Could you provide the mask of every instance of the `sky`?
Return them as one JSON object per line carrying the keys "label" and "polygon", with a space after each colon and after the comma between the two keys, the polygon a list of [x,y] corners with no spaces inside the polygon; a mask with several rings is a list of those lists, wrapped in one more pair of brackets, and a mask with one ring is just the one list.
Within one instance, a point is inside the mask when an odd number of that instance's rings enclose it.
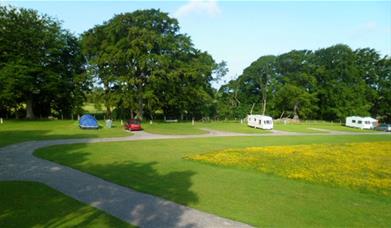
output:
{"label": "sky", "polygon": [[70,1],[10,1],[0,0],[0,5],[9,4],[19,7],[32,8],[63,21],[63,27],[76,34],[80,34],[96,25],[108,20],[116,14],[151,8],[159,9],[178,19],[181,29],[181,33],[186,33],[191,37],[195,47],[211,54],[217,62],[226,61],[229,71],[225,78],[213,86],[218,87],[226,82],[239,76],[247,66],[263,55],[277,55],[294,50],[300,50],[304,49],[315,50],[342,43],[349,45],[352,49],[370,47],[378,51],[382,56],[391,54],[391,1],[349,1],[345,2],[335,1],[243,1],[224,0],[154,1],[121,0],[113,1],[74,0]]}

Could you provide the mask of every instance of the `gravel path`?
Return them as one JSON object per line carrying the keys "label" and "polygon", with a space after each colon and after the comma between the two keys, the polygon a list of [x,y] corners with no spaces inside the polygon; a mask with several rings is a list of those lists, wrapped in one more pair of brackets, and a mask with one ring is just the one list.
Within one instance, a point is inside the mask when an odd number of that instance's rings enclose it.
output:
{"label": "gravel path", "polygon": [[[174,203],[152,195],[141,193],[125,187],[115,184],[92,175],[33,156],[33,153],[36,149],[53,145],[84,143],[127,141],[161,139],[195,138],[241,136],[264,136],[305,135],[334,135],[329,133],[298,133],[275,131],[269,134],[247,134],[217,131],[204,128],[209,134],[197,135],[160,135],[143,132],[137,132],[134,136],[115,138],[87,139],[72,139],[37,141],[31,141],[12,145],[0,148],[0,180],[24,180],[41,182],[73,198],[102,210],[129,223],[142,227],[249,227],[248,225],[223,218],[194,209]],[[366,133],[359,133],[343,132],[342,134],[356,135]]]}

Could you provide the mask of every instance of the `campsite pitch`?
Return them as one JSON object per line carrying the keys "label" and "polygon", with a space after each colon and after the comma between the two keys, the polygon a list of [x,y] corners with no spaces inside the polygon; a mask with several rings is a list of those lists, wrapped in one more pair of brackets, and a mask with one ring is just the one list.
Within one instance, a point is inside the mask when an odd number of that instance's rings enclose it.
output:
{"label": "campsite pitch", "polygon": [[[291,179],[271,174],[266,174],[246,169],[231,167],[221,167],[183,159],[190,156],[232,148],[242,148],[250,146],[293,145],[350,143],[355,142],[369,141],[378,142],[391,140],[390,135],[343,135],[339,136],[280,136],[212,138],[154,140],[143,141],[89,144],[67,145],[39,149],[36,153],[40,157],[69,166],[124,186],[143,192],[159,196],[172,201],[224,217],[239,221],[256,226],[384,226],[390,225],[391,217],[391,197],[344,187],[326,185]],[[386,174],[385,179],[391,179],[390,175]]]}

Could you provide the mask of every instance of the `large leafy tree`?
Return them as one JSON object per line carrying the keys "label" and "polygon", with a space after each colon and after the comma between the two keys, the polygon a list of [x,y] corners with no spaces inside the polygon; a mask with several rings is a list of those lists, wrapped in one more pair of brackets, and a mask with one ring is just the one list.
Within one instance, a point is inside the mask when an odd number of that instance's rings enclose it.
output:
{"label": "large leafy tree", "polygon": [[[114,103],[136,112],[139,118],[143,116],[145,109],[152,116],[155,110],[161,109],[167,114],[173,113],[177,114],[198,112],[202,110],[193,110],[210,97],[210,83],[213,70],[218,66],[209,55],[194,48],[189,37],[179,33],[179,26],[177,20],[158,10],[140,10],[130,13],[119,14],[102,25],[97,26],[83,34],[83,49],[89,61],[91,67],[102,82],[106,93],[106,105],[109,113],[109,105]],[[118,95],[117,100],[112,98],[113,93]]]}
{"label": "large leafy tree", "polygon": [[347,45],[336,45],[331,47],[319,50],[315,52],[314,64],[316,65],[315,75],[317,79],[317,83],[318,97],[319,101],[318,103],[320,118],[328,120],[344,120],[346,116],[353,115],[368,115],[371,105],[366,98],[366,84],[360,74],[357,64],[355,64],[355,54]]}
{"label": "large leafy tree", "polygon": [[276,67],[275,63],[276,57],[271,55],[269,56],[264,56],[253,62],[250,66],[245,69],[240,77],[241,82],[245,84],[244,87],[250,86],[251,91],[259,96],[261,106],[260,110],[263,115],[266,113],[266,109],[268,101],[268,98],[272,92],[273,81],[276,75]]}
{"label": "large leafy tree", "polygon": [[314,117],[313,114],[316,109],[316,100],[317,102],[315,87],[316,83],[316,79],[312,74],[312,64],[310,63],[312,56],[312,52],[304,50],[305,51],[294,51],[278,56],[276,63],[277,67],[279,85],[280,85],[275,95],[275,107],[281,110],[281,116],[287,114],[297,118],[301,117],[302,118]]}
{"label": "large leafy tree", "polygon": [[[8,7],[0,7],[0,80],[1,88],[0,97],[4,102],[0,103],[9,107],[16,107],[22,104],[26,104],[26,118],[35,118],[37,114],[42,117],[50,115],[53,108],[60,115],[70,114],[77,104],[69,97],[80,97],[83,82],[82,77],[84,60],[81,56],[78,40],[69,33],[61,29],[59,22],[45,15],[40,15],[37,11],[28,9]],[[75,84],[76,81],[80,82]]]}

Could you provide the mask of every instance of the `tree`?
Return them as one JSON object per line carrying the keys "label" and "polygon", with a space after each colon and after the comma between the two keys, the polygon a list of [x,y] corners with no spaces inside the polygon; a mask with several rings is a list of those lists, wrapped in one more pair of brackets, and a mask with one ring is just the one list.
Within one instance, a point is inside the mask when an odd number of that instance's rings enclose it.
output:
{"label": "tree", "polygon": [[[209,55],[194,48],[189,36],[179,33],[179,26],[177,20],[158,10],[140,10],[130,13],[119,14],[102,25],[97,26],[82,35],[83,48],[91,67],[103,83],[107,95],[105,99],[113,101],[108,94],[113,93],[118,94],[118,99],[115,103],[131,110],[136,110],[137,116],[143,118],[145,106],[151,117],[156,109],[162,108],[167,115],[171,112],[177,113],[192,112],[205,98],[210,88],[211,75],[217,66]],[[107,107],[110,102],[106,102]]]}
{"label": "tree", "polygon": [[292,51],[288,53],[280,55],[276,60],[278,76],[277,76],[280,86],[275,95],[276,101],[276,106],[284,113],[292,113],[294,117],[299,118],[299,116],[304,118],[313,117],[313,114],[316,109],[316,101],[317,101],[315,88],[316,84],[316,79],[312,74],[312,65],[310,62],[313,56],[311,51],[304,50],[302,51]]}
{"label": "tree", "polygon": [[254,62],[247,68],[243,71],[243,75],[240,77],[246,78],[250,78],[255,81],[258,87],[259,88],[255,88],[259,91],[261,99],[261,109],[262,115],[265,115],[269,90],[270,85],[271,87],[272,79],[276,74],[275,67],[275,61],[276,57],[271,55],[269,56],[264,56],[260,58]]}
{"label": "tree", "polygon": [[[45,15],[40,15],[37,11],[28,9],[8,7],[0,7],[0,79],[2,86],[0,97],[6,101],[2,104],[15,107],[22,103],[26,105],[26,118],[33,119],[36,115],[43,116],[47,116],[51,114],[52,108],[64,115],[64,111],[71,112],[73,101],[70,97],[77,90],[73,83],[74,79],[82,74],[83,70],[82,66],[84,61],[80,54],[78,42],[71,34],[61,29],[59,22]],[[77,86],[78,89],[82,88]]]}
{"label": "tree", "polygon": [[367,87],[365,82],[362,78],[359,70],[355,62],[355,54],[347,45],[336,45],[325,49],[321,49],[315,52],[314,59],[314,63],[316,66],[314,73],[317,79],[318,100],[318,105],[320,112],[319,118],[329,120],[344,120],[346,116],[355,115],[368,115],[371,105],[366,98]]}

